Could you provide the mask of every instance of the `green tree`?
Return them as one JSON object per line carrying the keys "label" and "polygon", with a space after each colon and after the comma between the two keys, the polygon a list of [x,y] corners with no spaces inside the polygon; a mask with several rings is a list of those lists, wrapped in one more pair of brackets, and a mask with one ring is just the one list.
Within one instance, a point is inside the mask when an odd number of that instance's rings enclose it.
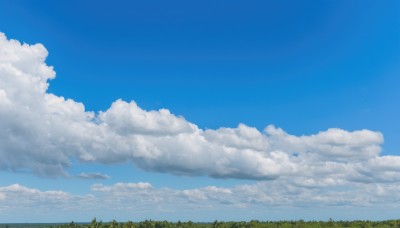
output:
{"label": "green tree", "polygon": [[92,228],[98,228],[99,226],[98,222],[97,221],[95,217],[91,222],[89,227]]}
{"label": "green tree", "polygon": [[122,226],[125,228],[134,228],[135,226],[132,221],[129,221]]}

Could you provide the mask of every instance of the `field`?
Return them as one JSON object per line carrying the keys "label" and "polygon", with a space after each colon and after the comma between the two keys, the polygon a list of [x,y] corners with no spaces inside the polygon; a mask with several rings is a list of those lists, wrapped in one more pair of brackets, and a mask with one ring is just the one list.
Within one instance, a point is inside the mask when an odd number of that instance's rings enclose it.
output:
{"label": "field", "polygon": [[115,221],[107,222],[97,221],[94,219],[89,223],[75,223],[73,222],[65,224],[58,223],[56,224],[45,223],[41,224],[0,224],[0,228],[70,228],[74,227],[79,228],[154,228],[254,228],[260,227],[261,228],[308,228],[337,227],[360,228],[374,227],[379,228],[400,228],[400,220],[372,221],[302,221],[304,220],[296,221],[261,221],[239,222],[224,222],[216,221],[212,223],[195,223],[190,221],[184,222],[153,221],[149,220],[135,223],[130,221],[128,222],[120,222]]}

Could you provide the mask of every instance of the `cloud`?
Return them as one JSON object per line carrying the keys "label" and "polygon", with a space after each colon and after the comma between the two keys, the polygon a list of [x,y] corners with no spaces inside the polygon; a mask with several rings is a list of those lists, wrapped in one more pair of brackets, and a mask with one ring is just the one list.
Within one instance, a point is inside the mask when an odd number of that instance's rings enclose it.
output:
{"label": "cloud", "polygon": [[98,173],[81,173],[75,176],[82,179],[108,179],[111,177],[109,176],[104,174]]}
{"label": "cloud", "polygon": [[138,107],[136,103],[132,101],[130,103],[120,100],[116,100],[108,110],[99,114],[98,119],[105,124],[112,130],[121,135],[135,135],[139,134],[146,135],[160,135],[158,136],[173,135],[183,133],[191,133],[195,131],[197,127],[195,125],[188,122],[182,117],[178,117],[170,113],[170,111],[166,109],[161,109],[158,111],[146,111]]}
{"label": "cloud", "polygon": [[323,132],[308,136],[302,136],[298,137],[288,134],[281,129],[269,125],[265,130],[270,136],[271,141],[275,147],[288,151],[296,151],[303,154],[309,154],[313,156],[318,156],[318,159],[343,161],[367,159],[377,157],[381,151],[380,145],[383,143],[383,136],[381,133],[368,130],[362,130],[350,132],[341,129],[333,128]]}
{"label": "cloud", "polygon": [[117,183],[111,186],[105,186],[102,184],[95,184],[91,186],[91,190],[93,191],[104,192],[116,192],[120,193],[125,192],[131,193],[136,190],[149,190],[153,188],[151,184],[146,182],[140,182],[138,183]]}
{"label": "cloud", "polygon": [[[89,194],[85,195],[76,195],[63,191],[55,190],[45,191],[16,184],[12,185],[0,187],[0,220],[7,222],[37,222],[50,221],[54,222],[61,221],[65,222],[70,221],[74,218],[87,214],[87,211],[96,211],[94,206],[99,204],[95,196]],[[85,217],[85,220],[90,220],[90,217]]]}
{"label": "cloud", "polygon": [[[166,109],[146,111],[140,108],[135,102],[115,101],[108,110],[97,113],[85,110],[84,104],[47,92],[49,80],[55,79],[54,69],[44,63],[48,52],[41,44],[30,45],[7,39],[4,34],[0,34],[0,169],[12,172],[31,172],[44,177],[70,176],[66,171],[72,164],[72,160],[87,163],[117,164],[129,162],[145,170],[192,176],[206,175],[216,178],[231,178],[261,180],[286,180],[290,184],[313,186],[325,186],[351,182],[358,183],[370,182],[379,183],[399,182],[400,178],[400,171],[395,164],[400,160],[398,156],[380,156],[383,137],[381,133],[369,130],[348,131],[334,128],[311,135],[294,136],[272,125],[267,126],[263,131],[240,123],[237,128],[202,129],[180,116],[176,116]],[[101,178],[106,176],[94,174],[81,174],[82,178],[94,177]]]}
{"label": "cloud", "polygon": [[91,195],[87,195],[83,196],[73,195],[69,193],[62,191],[43,191],[36,189],[26,187],[19,184],[14,184],[8,186],[0,187],[0,194],[2,197],[1,202],[0,211],[4,211],[11,212],[9,211],[28,210],[33,210],[33,212],[35,207],[39,210],[49,207],[49,210],[55,209],[60,210],[66,210],[70,209],[70,204],[74,202],[78,205],[84,205],[89,206],[89,203],[95,198]]}
{"label": "cloud", "polygon": [[[304,219],[305,211],[312,213],[309,219],[326,219],[332,216],[332,212],[336,210],[351,214],[351,218],[370,219],[386,219],[396,215],[399,209],[400,191],[398,184],[388,183],[381,184],[349,183],[343,184],[339,189],[325,188],[310,188],[306,186],[298,186],[290,184],[287,180],[279,180],[275,181],[263,181],[252,184],[240,185],[225,187],[209,186],[191,189],[155,188],[148,182],[128,183],[118,183],[109,185],[97,184],[92,185],[87,195],[77,195],[62,191],[44,191],[16,184],[0,187],[0,219],[7,220],[7,213],[14,212],[18,214],[22,212],[37,213],[38,222],[50,215],[61,216],[62,221],[67,222],[66,217],[73,219],[79,218],[83,221],[89,221],[95,214],[99,219],[120,219],[125,220],[132,217],[136,220],[153,219],[160,219],[161,214],[169,218],[176,215],[176,219],[204,220],[204,218],[213,219],[226,219],[224,212],[233,211],[239,217],[232,217],[233,221],[248,217],[254,219],[268,219],[268,212],[272,206],[276,210],[292,211]],[[281,218],[286,219],[293,219],[293,214],[287,213]],[[339,216],[334,219],[347,219]],[[372,212],[373,217],[364,210]],[[259,210],[260,214],[253,214]],[[382,215],[381,210],[385,211]]]}

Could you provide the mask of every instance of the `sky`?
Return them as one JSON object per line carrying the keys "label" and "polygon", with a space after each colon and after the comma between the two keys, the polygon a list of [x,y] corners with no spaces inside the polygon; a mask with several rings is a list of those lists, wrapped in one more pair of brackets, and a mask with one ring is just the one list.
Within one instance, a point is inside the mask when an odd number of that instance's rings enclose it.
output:
{"label": "sky", "polygon": [[333,1],[121,1],[44,1],[3,0],[0,4],[0,222],[59,222],[100,220],[139,221],[147,219],[177,221],[252,220],[293,220],[364,219],[377,220],[398,218],[400,210],[400,104],[400,3],[396,1],[345,0]]}

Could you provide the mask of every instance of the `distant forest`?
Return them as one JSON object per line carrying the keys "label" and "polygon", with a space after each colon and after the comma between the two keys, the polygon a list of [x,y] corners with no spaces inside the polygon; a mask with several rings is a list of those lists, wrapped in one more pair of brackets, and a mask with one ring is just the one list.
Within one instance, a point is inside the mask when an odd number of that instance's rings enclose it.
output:
{"label": "distant forest", "polygon": [[326,221],[305,221],[301,220],[297,221],[261,221],[253,220],[249,222],[228,222],[216,221],[212,223],[197,223],[189,221],[187,222],[180,222],[156,221],[148,220],[140,222],[118,222],[114,220],[110,222],[104,222],[94,219],[89,223],[78,223],[72,222],[68,224],[0,224],[0,228],[310,228],[337,227],[360,228],[400,228],[400,220],[372,221],[332,221],[334,220]]}

